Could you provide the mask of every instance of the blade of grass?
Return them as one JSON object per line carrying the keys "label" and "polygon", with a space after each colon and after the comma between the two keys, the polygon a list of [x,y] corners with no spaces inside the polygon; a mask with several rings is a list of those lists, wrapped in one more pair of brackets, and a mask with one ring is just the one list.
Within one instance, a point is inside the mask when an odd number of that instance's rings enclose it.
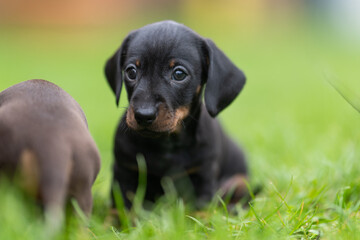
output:
{"label": "blade of grass", "polygon": [[142,209],[142,205],[145,197],[147,181],[147,169],[145,159],[143,155],[138,153],[137,157],[138,169],[139,174],[138,175],[138,185],[133,202],[133,208],[136,214],[140,213]]}
{"label": "blade of grass", "polygon": [[126,208],[124,202],[121,192],[119,184],[116,181],[113,186],[113,192],[114,200],[115,202],[118,215],[118,216],[120,223],[124,230],[128,230],[131,226],[131,224],[130,217],[128,216]]}
{"label": "blade of grass", "polygon": [[219,195],[217,195],[218,199],[221,204],[226,215],[226,220],[228,224],[229,214],[227,208],[227,206],[225,202],[223,200]]}
{"label": "blade of grass", "polygon": [[213,231],[215,230],[206,226],[197,219],[189,215],[187,215],[185,216],[193,221],[199,226],[207,232],[212,231]]}
{"label": "blade of grass", "polygon": [[325,79],[341,96],[356,110],[360,113],[360,96],[359,96],[353,91],[349,88],[344,85],[335,75],[328,72],[329,71],[324,71],[323,74]]}
{"label": "blade of grass", "polygon": [[89,220],[84,213],[80,207],[78,203],[75,199],[71,199],[71,203],[75,210],[75,211],[84,225],[88,226],[89,224]]}

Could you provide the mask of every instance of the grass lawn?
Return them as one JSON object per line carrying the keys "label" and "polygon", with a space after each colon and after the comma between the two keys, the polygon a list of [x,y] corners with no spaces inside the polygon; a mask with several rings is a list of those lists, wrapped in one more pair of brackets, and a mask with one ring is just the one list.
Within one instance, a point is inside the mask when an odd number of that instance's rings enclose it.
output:
{"label": "grass lawn", "polygon": [[[360,114],[337,93],[327,81],[333,81],[342,86],[346,94],[360,95],[360,45],[343,44],[331,34],[320,32],[301,24],[291,27],[284,25],[247,32],[238,26],[227,29],[204,27],[189,22],[189,26],[195,28],[200,34],[212,38],[217,44],[247,75],[248,81],[243,91],[232,105],[219,115],[227,133],[247,150],[251,174],[250,187],[262,186],[264,190],[254,198],[245,210],[238,206],[238,214],[228,213],[221,204],[211,206],[206,210],[199,212],[189,211],[182,201],[177,199],[170,193],[163,198],[152,212],[138,208],[131,212],[122,212],[123,228],[113,227],[108,218],[113,136],[116,124],[123,110],[115,107],[115,99],[106,82],[103,72],[105,61],[117,48],[126,34],[133,26],[106,28],[65,29],[0,27],[0,90],[27,79],[40,78],[54,82],[72,95],[82,106],[87,116],[90,130],[100,150],[102,159],[102,169],[93,188],[94,198],[94,212],[88,228],[81,227],[81,220],[74,218],[69,219],[67,228],[58,239],[78,239],[278,239],[360,239]],[[44,226],[39,217],[39,211],[33,204],[22,201],[22,195],[6,184],[1,183],[0,202],[0,239],[46,239],[43,233]],[[124,93],[120,105],[124,107],[128,104]]]}

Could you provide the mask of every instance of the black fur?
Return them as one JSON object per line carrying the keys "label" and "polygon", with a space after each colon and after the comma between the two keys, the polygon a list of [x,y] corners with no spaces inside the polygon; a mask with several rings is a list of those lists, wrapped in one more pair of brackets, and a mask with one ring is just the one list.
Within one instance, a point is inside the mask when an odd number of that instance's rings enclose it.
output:
{"label": "black fur", "polygon": [[[181,196],[195,196],[196,203],[200,206],[209,201],[217,191],[226,188],[222,194],[229,193],[229,189],[224,187],[233,176],[247,176],[247,170],[244,154],[223,132],[218,122],[214,117],[234,100],[245,84],[245,77],[242,71],[236,67],[212,41],[204,38],[185,26],[171,21],[165,21],[152,24],[131,32],[125,39],[118,51],[108,60],[105,70],[107,79],[116,96],[117,104],[120,97],[123,81],[128,93],[129,107],[119,124],[115,139],[115,150],[114,181],[119,183],[127,207],[131,207],[131,200],[128,196],[136,191],[138,183],[138,169],[136,157],[139,152],[144,155],[147,167],[147,177],[146,200],[155,201],[163,192],[161,181],[163,177],[167,176],[173,179]],[[238,202],[245,190],[234,184],[233,200]],[[187,75],[184,80],[176,80],[174,76],[176,70],[179,75],[179,69]],[[205,87],[205,106],[202,102],[202,91]],[[136,78],[131,78],[134,68],[136,72]]]}

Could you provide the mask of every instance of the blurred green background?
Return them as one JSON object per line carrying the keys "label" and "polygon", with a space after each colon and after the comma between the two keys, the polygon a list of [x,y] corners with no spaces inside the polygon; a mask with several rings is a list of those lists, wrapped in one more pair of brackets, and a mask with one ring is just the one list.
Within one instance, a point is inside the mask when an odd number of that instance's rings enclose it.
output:
{"label": "blurred green background", "polygon": [[[360,153],[360,114],[328,83],[331,82],[342,90],[344,95],[350,96],[355,105],[360,103],[360,18],[357,13],[360,7],[356,1],[292,0],[256,0],[252,1],[228,0],[172,0],[137,0],[133,1],[119,0],[80,0],[52,1],[0,0],[0,91],[21,81],[37,78],[45,79],[57,84],[73,96],[83,108],[88,119],[90,131],[100,149],[103,167],[94,187],[95,198],[107,201],[110,187],[113,140],[115,128],[123,109],[116,107],[114,97],[105,79],[103,71],[105,62],[117,49],[128,32],[149,23],[169,19],[183,23],[196,31],[201,35],[212,39],[247,76],[248,81],[242,92],[233,104],[219,115],[226,131],[247,151],[251,173],[251,185],[262,184],[266,189],[273,183],[282,193],[292,184],[291,199],[296,206],[313,189],[326,188],[325,196],[333,203],[339,190],[347,186],[359,186],[360,172],[358,165]],[[258,204],[259,208],[270,203],[265,200],[271,194],[265,190],[264,197]],[[126,97],[123,93],[120,103],[121,108],[127,106]],[[360,193],[355,191],[356,199]]]}

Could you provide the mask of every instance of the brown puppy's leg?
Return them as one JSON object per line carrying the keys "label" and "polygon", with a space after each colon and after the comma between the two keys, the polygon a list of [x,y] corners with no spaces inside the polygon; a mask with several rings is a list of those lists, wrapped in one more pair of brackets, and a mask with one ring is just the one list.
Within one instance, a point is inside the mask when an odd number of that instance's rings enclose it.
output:
{"label": "brown puppy's leg", "polygon": [[19,183],[20,185],[28,194],[36,199],[38,197],[40,180],[39,165],[39,161],[35,153],[31,150],[27,148],[22,151],[22,152],[20,156],[19,167]]}
{"label": "brown puppy's leg", "polygon": [[72,162],[70,151],[66,151],[66,149],[61,149],[57,147],[56,151],[51,151],[50,149],[42,150],[38,160],[42,161],[41,167],[40,188],[40,196],[44,206],[45,218],[45,222],[47,226],[47,230],[50,235],[57,233],[62,228],[64,221],[64,209],[66,201]]}
{"label": "brown puppy's leg", "polygon": [[86,216],[86,217],[90,217],[91,212],[93,203],[92,195],[91,190],[91,184],[88,186],[84,186],[84,188],[83,189],[78,191],[75,194],[74,192],[74,197],[77,201],[79,205],[79,206]]}
{"label": "brown puppy's leg", "polygon": [[221,185],[220,188],[220,192],[223,198],[230,197],[230,204],[233,204],[237,202],[242,198],[247,195],[248,191],[246,184],[247,179],[246,175],[238,174],[223,180]]}
{"label": "brown puppy's leg", "polygon": [[95,147],[90,147],[94,145],[90,142],[87,146],[82,143],[77,145],[74,155],[74,165],[73,165],[70,183],[69,190],[69,195],[77,200],[79,206],[85,215],[89,218],[92,210],[93,201],[92,197],[91,188],[95,180],[96,176],[99,171],[100,167],[100,157],[98,152]]}

